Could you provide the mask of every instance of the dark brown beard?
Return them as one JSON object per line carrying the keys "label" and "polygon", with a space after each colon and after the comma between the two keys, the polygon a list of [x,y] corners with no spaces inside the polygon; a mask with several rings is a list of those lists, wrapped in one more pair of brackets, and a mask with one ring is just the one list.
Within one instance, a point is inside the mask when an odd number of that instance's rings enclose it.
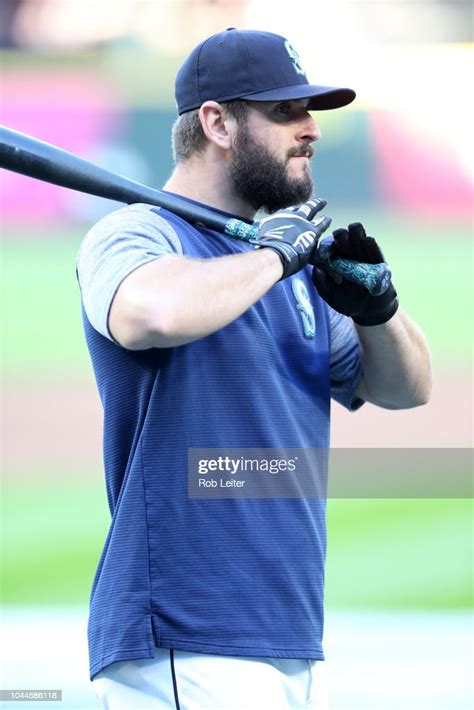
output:
{"label": "dark brown beard", "polygon": [[[313,195],[313,181],[309,172],[301,179],[289,178],[287,172],[287,162],[280,161],[271,154],[267,147],[253,138],[248,129],[247,122],[242,122],[239,126],[238,134],[234,146],[234,151],[229,168],[230,175],[233,181],[235,192],[253,208],[257,211],[262,209],[271,214],[280,209],[305,202]],[[311,150],[308,146],[303,151],[290,151],[287,159],[294,155],[300,155]]]}

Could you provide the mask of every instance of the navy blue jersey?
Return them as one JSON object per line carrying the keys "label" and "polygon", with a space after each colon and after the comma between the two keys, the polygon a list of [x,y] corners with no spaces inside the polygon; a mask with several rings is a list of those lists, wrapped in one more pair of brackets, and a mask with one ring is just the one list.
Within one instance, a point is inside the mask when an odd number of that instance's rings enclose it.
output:
{"label": "navy blue jersey", "polygon": [[[323,588],[326,541],[324,500],[306,498],[197,500],[188,496],[188,450],[194,446],[229,450],[236,447],[328,448],[331,386],[344,389],[347,406],[357,407],[353,394],[360,372],[356,339],[348,336],[334,351],[331,344],[334,316],[312,286],[309,268],[273,286],[252,308],[221,330],[189,344],[173,348],[129,351],[112,340],[104,318],[120,280],[138,265],[170,251],[201,259],[248,251],[250,246],[207,229],[197,228],[167,212],[147,207],[147,219],[155,220],[162,237],[155,248],[139,226],[119,229],[106,219],[88,235],[77,262],[83,302],[84,327],[104,411],[104,463],[111,524],[93,584],[90,603],[89,637],[91,677],[111,662],[153,657],[155,646],[215,654],[323,659]],[[93,248],[99,243],[102,256],[110,243],[121,245],[104,264],[118,275],[115,285],[102,289],[105,271],[95,267],[100,260]],[[337,360],[332,374],[330,359]]]}

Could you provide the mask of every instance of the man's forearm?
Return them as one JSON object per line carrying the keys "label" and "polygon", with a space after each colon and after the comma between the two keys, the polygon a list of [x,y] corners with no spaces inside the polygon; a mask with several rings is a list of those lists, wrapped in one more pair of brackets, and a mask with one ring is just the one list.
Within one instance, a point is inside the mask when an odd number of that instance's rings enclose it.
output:
{"label": "man's forearm", "polygon": [[356,393],[363,399],[379,406],[390,409],[398,409],[414,407],[424,404],[429,400],[432,386],[432,371],[430,354],[426,339],[421,331],[405,313],[399,310],[386,324],[367,327],[356,325],[361,347],[361,359],[364,375]]}
{"label": "man's forearm", "polygon": [[178,256],[163,257],[147,264],[131,274],[122,285],[113,302],[109,318],[109,327],[116,340],[126,347],[135,350],[156,347],[174,347],[206,336],[224,327],[238,317],[265,294],[282,276],[282,265],[279,257],[272,249],[262,249],[244,254],[237,254],[202,260]]}
{"label": "man's forearm", "polygon": [[174,254],[168,254],[144,264],[128,275],[119,286],[112,303],[107,324],[110,332],[118,343],[129,349],[138,350],[156,347],[164,348],[183,345],[206,336],[224,327],[239,317],[268,291],[278,280],[287,278],[305,267],[312,256],[321,236],[331,223],[331,218],[318,215],[327,203],[323,200],[312,198],[294,210],[283,209],[260,221],[255,238],[250,243],[259,245],[259,249],[239,254],[230,254],[210,259],[195,259]]}

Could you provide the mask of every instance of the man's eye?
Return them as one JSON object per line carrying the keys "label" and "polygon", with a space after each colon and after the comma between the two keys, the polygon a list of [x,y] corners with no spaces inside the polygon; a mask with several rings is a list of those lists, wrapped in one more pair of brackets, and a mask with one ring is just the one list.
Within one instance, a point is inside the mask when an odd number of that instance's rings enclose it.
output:
{"label": "man's eye", "polygon": [[290,113],[291,109],[291,105],[288,103],[284,103],[280,104],[275,107],[275,111],[280,114],[287,115]]}

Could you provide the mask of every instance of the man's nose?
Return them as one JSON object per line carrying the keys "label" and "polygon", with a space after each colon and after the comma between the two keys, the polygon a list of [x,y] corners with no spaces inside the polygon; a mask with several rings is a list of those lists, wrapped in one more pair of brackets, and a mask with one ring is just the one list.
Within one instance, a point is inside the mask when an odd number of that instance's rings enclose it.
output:
{"label": "man's nose", "polygon": [[321,132],[318,125],[309,113],[302,125],[298,135],[299,140],[304,140],[310,142],[314,142],[318,141],[321,137]]}

